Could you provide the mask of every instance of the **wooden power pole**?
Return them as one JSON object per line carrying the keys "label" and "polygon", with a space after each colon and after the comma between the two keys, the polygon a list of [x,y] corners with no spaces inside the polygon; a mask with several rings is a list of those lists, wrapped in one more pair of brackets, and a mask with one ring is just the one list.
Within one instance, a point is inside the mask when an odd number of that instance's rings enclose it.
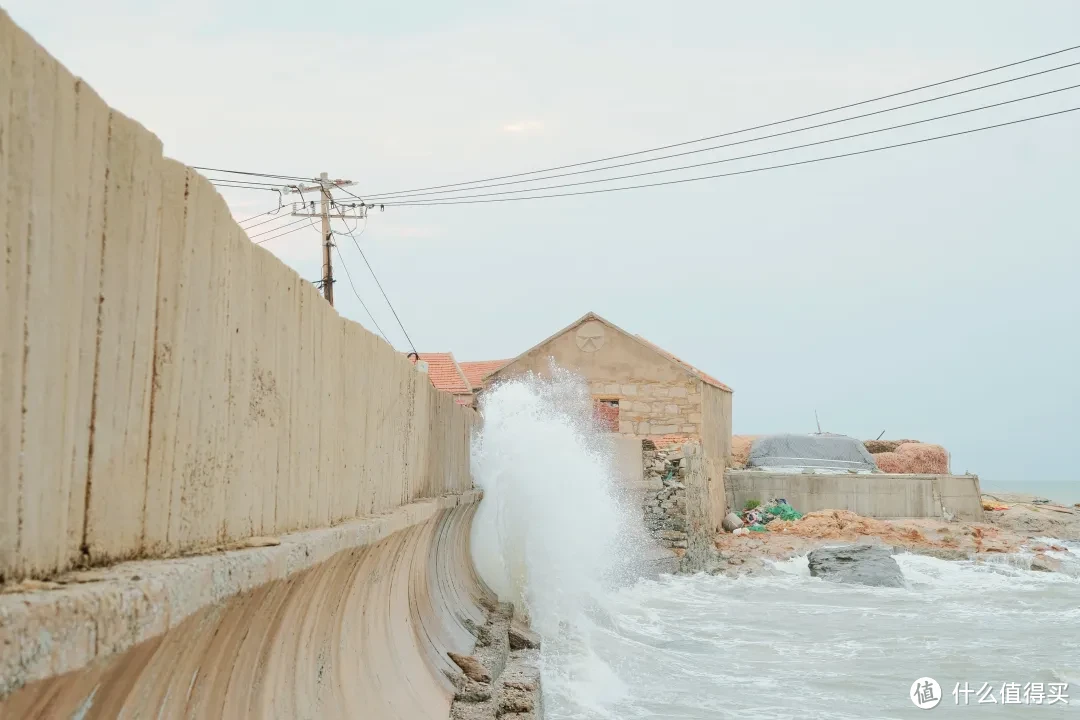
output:
{"label": "wooden power pole", "polygon": [[[333,233],[331,225],[331,219],[341,219],[347,221],[353,219],[360,220],[366,216],[367,207],[362,201],[350,202],[338,202],[331,194],[333,189],[351,186],[356,183],[346,180],[330,180],[327,173],[323,172],[320,177],[318,185],[292,187],[285,191],[289,194],[299,194],[302,202],[294,203],[291,215],[301,217],[320,217],[323,258],[321,286],[324,297],[330,305],[334,304],[333,286],[334,282],[332,263]],[[317,191],[320,196],[319,209],[315,210],[314,201],[307,201],[304,194]]]}

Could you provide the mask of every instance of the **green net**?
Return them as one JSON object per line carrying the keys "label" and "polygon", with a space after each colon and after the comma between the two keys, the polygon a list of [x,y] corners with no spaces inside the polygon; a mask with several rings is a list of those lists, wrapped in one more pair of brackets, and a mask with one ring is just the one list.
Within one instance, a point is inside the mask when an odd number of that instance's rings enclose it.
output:
{"label": "green net", "polygon": [[749,530],[752,532],[767,532],[767,528],[761,524],[754,524],[749,526]]}
{"label": "green net", "polygon": [[803,515],[786,503],[778,503],[762,509],[762,513],[765,518],[766,523],[772,520],[777,519],[788,521],[792,521],[799,520]]}

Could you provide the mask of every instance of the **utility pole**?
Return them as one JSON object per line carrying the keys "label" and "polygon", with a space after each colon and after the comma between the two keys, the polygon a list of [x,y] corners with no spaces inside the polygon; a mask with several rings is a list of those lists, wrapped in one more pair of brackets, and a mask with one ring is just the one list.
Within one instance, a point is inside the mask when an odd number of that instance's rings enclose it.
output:
{"label": "utility pole", "polygon": [[[338,202],[331,194],[333,189],[351,186],[356,183],[346,180],[330,180],[327,172],[322,172],[318,185],[296,186],[286,189],[286,194],[299,194],[302,201],[293,204],[292,216],[301,217],[319,217],[321,222],[321,230],[323,258],[321,287],[324,297],[330,305],[334,305],[333,294],[333,277],[332,260],[333,234],[331,226],[331,219],[341,219],[346,221],[353,219],[359,220],[366,217],[367,207],[359,198],[355,203]],[[313,193],[317,191],[320,196],[319,208],[316,213],[314,200],[308,201],[304,192]]]}

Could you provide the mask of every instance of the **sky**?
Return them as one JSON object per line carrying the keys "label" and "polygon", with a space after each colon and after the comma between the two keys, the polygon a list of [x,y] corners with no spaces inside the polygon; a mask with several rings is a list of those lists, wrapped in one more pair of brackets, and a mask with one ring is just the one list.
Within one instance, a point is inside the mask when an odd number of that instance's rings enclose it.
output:
{"label": "sky", "polygon": [[[813,432],[815,411],[824,430],[863,437],[914,438],[948,447],[954,472],[977,472],[989,485],[1021,487],[1026,480],[1080,481],[1074,459],[1080,424],[1080,116],[1077,112],[967,136],[805,166],[657,188],[533,201],[428,207],[391,207],[371,214],[359,241],[420,352],[452,351],[459,360],[512,358],[590,310],[658,344],[733,386],[735,433]],[[544,2],[298,3],[189,0],[5,0],[12,17],[111,104],[157,133],[168,155],[189,164],[279,174],[349,178],[360,195],[465,181],[577,162],[700,138],[895,92],[1076,45],[1080,5],[1072,0],[869,3],[858,0],[746,2]],[[644,181],[732,171],[891,144],[1080,106],[1080,89],[836,144],[649,178]],[[792,136],[681,158],[699,162],[852,134],[1080,83],[1080,66],[995,88]],[[359,292],[390,341],[403,352],[409,345],[350,241],[339,247]],[[318,232],[305,230],[263,244],[309,280],[321,275]],[[1077,61],[1080,50],[986,76],[823,118],[834,119]],[[276,205],[272,193],[226,189],[224,194],[240,219]],[[373,327],[345,282],[334,288],[340,313]],[[619,172],[674,167],[673,159]]]}

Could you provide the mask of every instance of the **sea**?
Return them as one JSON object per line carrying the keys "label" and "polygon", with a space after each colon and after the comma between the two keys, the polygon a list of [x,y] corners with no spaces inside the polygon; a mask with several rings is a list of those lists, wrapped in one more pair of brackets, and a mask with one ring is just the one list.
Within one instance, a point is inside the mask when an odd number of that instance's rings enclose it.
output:
{"label": "sea", "polygon": [[1080,502],[1080,472],[1075,479],[1067,480],[1048,480],[1024,479],[1009,481],[989,481],[980,477],[980,488],[985,493],[991,493],[998,492],[1035,495],[1059,504],[1070,505]]}
{"label": "sea", "polygon": [[895,556],[907,581],[904,588],[875,588],[830,583],[810,576],[805,556],[770,565],[763,573],[742,577],[657,575],[647,570],[646,545],[636,508],[624,506],[614,488],[610,448],[592,423],[587,386],[555,368],[551,381],[529,376],[494,387],[482,402],[483,428],[473,442],[473,472],[485,494],[474,524],[472,543],[475,564],[487,584],[523,611],[541,636],[544,715],[547,720],[596,719],[840,719],[950,717],[967,718],[1080,718],[1080,545],[1058,544],[1062,573],[1030,571],[1030,556],[1001,556],[990,562],[958,562],[907,554]]}

